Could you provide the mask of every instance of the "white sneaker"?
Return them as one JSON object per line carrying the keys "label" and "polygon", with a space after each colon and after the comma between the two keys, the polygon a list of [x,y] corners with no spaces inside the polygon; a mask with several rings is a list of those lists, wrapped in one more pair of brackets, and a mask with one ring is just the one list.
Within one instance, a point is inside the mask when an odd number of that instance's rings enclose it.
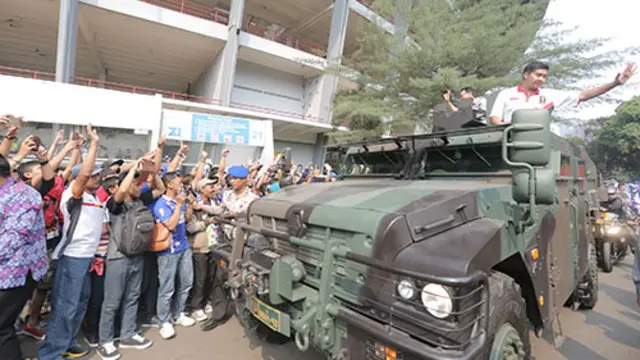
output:
{"label": "white sneaker", "polygon": [[179,317],[174,321],[174,323],[184,327],[189,327],[195,325],[196,321],[192,318],[187,316],[183,313],[181,313]]}
{"label": "white sneaker", "polygon": [[201,322],[207,320],[208,318],[204,311],[202,310],[197,310],[193,312],[192,311],[191,315],[197,322]]}
{"label": "white sneaker", "polygon": [[175,336],[175,331],[173,325],[170,323],[163,323],[160,328],[160,334],[163,339],[169,339]]}
{"label": "white sneaker", "polygon": [[211,304],[207,304],[205,307],[204,312],[207,314],[211,314],[213,311],[213,306],[212,308]]}

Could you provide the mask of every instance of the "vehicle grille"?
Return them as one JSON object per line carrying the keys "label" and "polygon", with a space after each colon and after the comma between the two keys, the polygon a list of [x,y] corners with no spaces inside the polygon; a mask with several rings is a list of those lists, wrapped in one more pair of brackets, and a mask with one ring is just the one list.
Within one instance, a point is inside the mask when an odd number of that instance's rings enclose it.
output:
{"label": "vehicle grille", "polygon": [[[485,315],[482,311],[484,302],[481,295],[484,290],[482,285],[475,285],[462,289],[455,289],[454,314],[444,321],[429,315],[422,304],[419,295],[415,300],[409,301],[401,299],[396,292],[397,285],[401,279],[394,273],[370,269],[363,264],[337,257],[334,278],[334,296],[345,300],[344,305],[372,319],[400,330],[430,345],[444,350],[461,351],[465,349],[479,332],[474,330],[474,325],[479,324],[479,320]],[[314,281],[320,280],[323,257],[322,251],[296,245],[284,240],[272,238],[272,250],[282,255],[293,255],[304,264],[307,274],[306,283],[314,287]],[[261,222],[260,226],[283,232],[288,232],[287,221],[264,217],[253,218]],[[330,235],[332,239],[342,240],[348,246],[354,242],[355,233],[332,229]],[[326,235],[326,228],[309,226],[305,238],[323,241]],[[420,290],[424,284],[417,283]],[[369,353],[371,350],[361,349]]]}

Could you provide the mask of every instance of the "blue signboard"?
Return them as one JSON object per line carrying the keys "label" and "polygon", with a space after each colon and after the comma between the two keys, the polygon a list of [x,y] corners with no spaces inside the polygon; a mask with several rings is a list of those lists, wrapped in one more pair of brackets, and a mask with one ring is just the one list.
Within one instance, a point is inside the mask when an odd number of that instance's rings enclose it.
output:
{"label": "blue signboard", "polygon": [[208,114],[192,114],[192,129],[191,140],[198,142],[211,142],[228,144],[233,145],[248,145],[250,141],[250,120],[246,119],[240,119],[221,116]]}

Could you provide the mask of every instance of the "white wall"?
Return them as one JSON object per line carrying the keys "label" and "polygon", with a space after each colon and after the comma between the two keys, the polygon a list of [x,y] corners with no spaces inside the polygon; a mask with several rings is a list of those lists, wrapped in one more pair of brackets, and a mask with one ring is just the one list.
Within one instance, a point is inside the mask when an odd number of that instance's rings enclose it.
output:
{"label": "white wall", "polygon": [[304,104],[303,86],[304,82],[303,77],[271,69],[249,62],[238,59],[236,70],[234,85],[232,90],[231,101],[235,103],[247,104],[259,107],[300,114],[305,113]]}
{"label": "white wall", "polygon": [[221,74],[223,54],[224,54],[224,47],[223,49],[213,62],[207,66],[196,82],[193,85],[191,92],[192,95],[201,96],[205,98],[212,98],[220,101],[221,87],[222,82],[221,80],[222,74]]}
{"label": "white wall", "polygon": [[228,33],[227,26],[216,22],[185,14],[179,12],[143,2],[135,0],[80,0],[82,3],[111,11],[157,23],[167,26],[183,29],[191,32],[227,41]]}
{"label": "white wall", "polygon": [[318,116],[320,114],[321,104],[322,76],[317,76],[307,79],[304,83],[304,108],[305,114],[314,116]]}
{"label": "white wall", "polygon": [[156,131],[162,110],[162,98],[157,96],[134,94],[110,90],[59,83],[48,81],[0,75],[0,114],[12,114],[24,116],[25,120],[46,123],[80,125],[84,126],[91,122],[94,126],[127,129],[144,129]]}

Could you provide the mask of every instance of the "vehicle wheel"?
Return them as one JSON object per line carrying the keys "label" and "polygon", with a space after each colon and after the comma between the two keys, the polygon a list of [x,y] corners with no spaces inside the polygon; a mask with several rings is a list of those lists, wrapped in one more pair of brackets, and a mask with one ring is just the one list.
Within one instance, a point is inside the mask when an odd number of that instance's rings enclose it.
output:
{"label": "vehicle wheel", "polygon": [[613,271],[612,244],[609,242],[604,242],[602,246],[602,267],[604,272],[609,273]]}
{"label": "vehicle wheel", "polygon": [[519,286],[513,279],[503,273],[493,273],[489,280],[490,304],[488,345],[485,351],[484,359],[495,360],[527,360],[531,358],[531,347],[529,334],[530,328],[530,323],[526,313],[526,305]]}
{"label": "vehicle wheel", "polygon": [[619,246],[621,247],[619,253],[619,255],[617,259],[618,262],[622,262],[626,257],[628,253],[629,246],[630,245],[626,243],[622,245]]}
{"label": "vehicle wheel", "polygon": [[599,286],[598,273],[597,258],[595,246],[589,244],[589,269],[580,285],[581,289],[577,292],[582,295],[579,299],[580,307],[581,309],[590,310],[594,308],[598,301],[598,290]]}

